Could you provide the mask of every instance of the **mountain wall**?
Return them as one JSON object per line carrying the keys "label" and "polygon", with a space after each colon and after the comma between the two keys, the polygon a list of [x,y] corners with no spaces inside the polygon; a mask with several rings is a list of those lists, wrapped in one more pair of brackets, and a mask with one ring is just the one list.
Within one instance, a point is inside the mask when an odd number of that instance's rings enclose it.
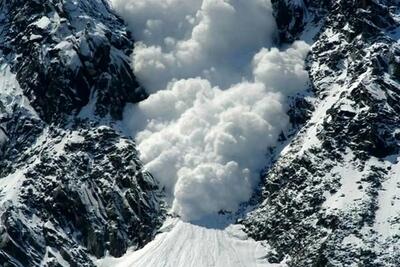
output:
{"label": "mountain wall", "polygon": [[317,32],[307,63],[314,90],[311,97],[305,100],[311,105],[303,111],[308,116],[297,132],[288,138],[282,150],[277,150],[276,160],[270,169],[265,173],[261,191],[258,197],[260,204],[244,221],[249,233],[258,240],[267,240],[276,250],[270,254],[270,261],[277,262],[286,259],[289,266],[399,266],[399,184],[400,170],[399,155],[400,141],[399,128],[400,94],[399,57],[400,17],[398,1],[383,0],[359,1],[350,0],[330,1],[278,1],[274,1],[282,42],[298,38],[308,38],[310,32]]}
{"label": "mountain wall", "polygon": [[150,240],[162,219],[163,208],[158,184],[150,174],[144,171],[132,139],[125,135],[114,121],[122,117],[122,110],[126,102],[136,102],[146,97],[144,90],[138,85],[130,67],[130,55],[133,42],[122,21],[112,13],[107,1],[97,0],[78,1],[40,0],[30,1],[0,1],[0,195],[0,266],[94,266],[92,256],[101,257],[107,253],[114,256],[120,256],[130,247],[140,247]]}

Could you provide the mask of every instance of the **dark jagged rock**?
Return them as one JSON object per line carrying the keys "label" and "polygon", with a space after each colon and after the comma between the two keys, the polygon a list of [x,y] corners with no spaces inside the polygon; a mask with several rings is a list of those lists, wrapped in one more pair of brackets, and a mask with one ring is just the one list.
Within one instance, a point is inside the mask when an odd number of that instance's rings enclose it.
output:
{"label": "dark jagged rock", "polygon": [[[39,266],[48,253],[59,254],[67,261],[78,266],[91,266],[90,254],[101,258],[107,250],[111,255],[120,256],[131,246],[141,246],[150,240],[161,219],[157,184],[150,174],[143,171],[137,155],[133,141],[122,137],[109,127],[98,127],[94,129],[88,125],[77,124],[70,129],[63,130],[53,127],[46,127],[37,137],[34,145],[17,160],[7,156],[13,151],[11,145],[5,155],[8,163],[18,167],[19,176],[11,177],[15,172],[11,171],[9,175],[3,174],[3,179],[20,184],[21,188],[16,188],[16,196],[3,204],[3,212],[1,223],[3,229],[0,261],[17,261],[23,266]],[[11,140],[22,135],[10,135]]]}
{"label": "dark jagged rock", "polygon": [[121,20],[111,12],[106,1],[100,0],[70,1],[48,0],[22,1],[16,0],[0,1],[0,241],[0,266],[32,267],[37,266],[94,266],[93,257],[103,257],[106,253],[117,257],[125,253],[128,247],[139,248],[152,239],[163,218],[161,192],[152,176],[144,170],[137,154],[134,141],[118,130],[113,119],[121,119],[123,106],[128,102],[136,102],[147,96],[139,86],[131,70],[129,57],[133,44]]}
{"label": "dark jagged rock", "polygon": [[271,262],[280,262],[285,258],[289,266],[399,266],[399,227],[400,207],[397,200],[398,188],[396,181],[400,175],[398,159],[400,155],[400,143],[398,131],[399,121],[400,80],[397,74],[398,64],[400,12],[397,1],[385,0],[296,1],[286,0],[277,0],[273,2],[283,42],[303,37],[306,31],[323,21],[307,62],[315,94],[314,111],[305,105],[305,113],[312,113],[300,130],[264,177],[260,206],[247,216],[244,222],[250,235],[259,240],[267,240],[276,251],[269,256]]}
{"label": "dark jagged rock", "polygon": [[45,121],[49,122],[54,119],[64,115],[78,112],[91,101],[95,101],[96,105],[95,113],[103,117],[109,113],[116,119],[120,119],[122,115],[122,109],[126,102],[138,102],[146,97],[144,90],[138,85],[129,66],[129,55],[133,47],[133,43],[121,20],[110,11],[107,1],[103,0],[70,1],[50,0],[30,1],[18,0],[0,1],[4,16],[1,22],[7,30],[3,35],[4,41],[1,45],[4,54],[10,56],[14,63],[12,67],[16,74],[21,87],[33,106]]}

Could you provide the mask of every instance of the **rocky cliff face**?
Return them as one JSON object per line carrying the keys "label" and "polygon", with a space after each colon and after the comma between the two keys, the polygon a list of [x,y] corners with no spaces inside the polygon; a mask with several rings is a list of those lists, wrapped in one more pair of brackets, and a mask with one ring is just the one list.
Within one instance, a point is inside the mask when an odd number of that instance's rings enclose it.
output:
{"label": "rocky cliff face", "polygon": [[98,0],[72,1],[30,1],[0,1],[0,194],[0,266],[94,266],[91,256],[101,257],[108,253],[115,256],[121,256],[129,246],[140,247],[153,237],[154,231],[162,220],[162,209],[158,185],[151,175],[144,171],[137,155],[134,142],[123,134],[113,121],[121,117],[122,109],[126,102],[136,102],[147,96],[138,85],[129,67],[129,57],[133,43],[121,20],[112,13],[106,1]]}
{"label": "rocky cliff face", "polygon": [[2,34],[3,41],[1,47],[4,56],[13,62],[12,67],[23,91],[37,112],[48,122],[56,117],[68,113],[77,112],[91,100],[95,101],[95,113],[103,117],[108,113],[118,119],[126,102],[138,102],[146,97],[144,90],[137,84],[129,65],[129,56],[133,47],[133,43],[121,20],[113,14],[105,0],[79,1],[41,0],[31,1],[13,0],[0,2],[2,12],[1,23],[4,30]]}
{"label": "rocky cliff face", "polygon": [[399,156],[400,140],[399,132],[400,90],[399,61],[400,15],[398,1],[374,0],[307,1],[275,0],[274,4],[277,16],[286,15],[286,19],[278,19],[282,41],[288,41],[298,38],[308,38],[311,31],[318,32],[308,60],[308,67],[314,90],[314,96],[305,101],[313,105],[304,114],[311,114],[297,133],[290,137],[281,151],[277,151],[276,161],[265,174],[259,206],[243,220],[250,234],[258,240],[267,240],[276,250],[268,256],[271,262],[279,262],[285,258],[290,266],[399,266],[400,203],[398,198],[400,170]]}

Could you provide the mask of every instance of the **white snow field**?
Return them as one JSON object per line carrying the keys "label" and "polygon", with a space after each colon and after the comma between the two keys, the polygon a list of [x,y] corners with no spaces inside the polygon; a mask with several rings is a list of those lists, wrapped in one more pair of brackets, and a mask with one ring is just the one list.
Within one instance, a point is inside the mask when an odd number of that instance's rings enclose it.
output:
{"label": "white snow field", "polygon": [[282,267],[286,264],[271,264],[264,258],[269,248],[250,238],[241,230],[239,225],[210,223],[214,221],[193,223],[184,222],[178,219],[169,219],[164,225],[154,240],[141,249],[136,251],[128,251],[123,257],[119,258],[107,257],[97,261],[97,267],[208,267]]}

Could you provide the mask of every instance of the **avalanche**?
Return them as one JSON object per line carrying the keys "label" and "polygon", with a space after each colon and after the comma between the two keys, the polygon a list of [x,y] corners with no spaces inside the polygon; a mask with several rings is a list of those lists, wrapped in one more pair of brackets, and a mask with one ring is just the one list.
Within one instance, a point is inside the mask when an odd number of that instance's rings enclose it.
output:
{"label": "avalanche", "polygon": [[[123,0],[114,0],[113,5],[128,23],[139,42],[133,51],[133,70],[146,89],[153,94],[147,99],[135,105],[128,105],[124,113],[124,120],[136,140],[143,161],[147,170],[154,175],[165,189],[172,211],[186,221],[194,220],[222,210],[234,212],[239,204],[248,200],[259,181],[259,175],[267,160],[268,148],[274,147],[281,133],[286,131],[289,125],[288,108],[288,98],[307,88],[308,75],[304,67],[304,60],[310,48],[305,42],[299,41],[283,50],[272,47],[277,33],[270,0],[243,1],[233,0],[191,0],[192,6],[181,5],[183,1]],[[172,16],[166,13],[177,13]]]}
{"label": "avalanche", "polygon": [[154,175],[165,189],[171,210],[179,219],[169,220],[155,239],[140,250],[128,252],[120,259],[109,257],[98,261],[98,266],[134,266],[169,267],[212,266],[216,267],[235,266],[284,266],[279,264],[271,264],[265,259],[269,247],[247,237],[238,226],[216,214],[222,210],[234,213],[241,203],[248,200],[259,182],[259,174],[266,162],[268,149],[275,146],[280,134],[289,127],[288,98],[304,90],[308,85],[308,75],[303,66],[310,46],[301,40],[283,49],[273,47],[277,32],[270,0],[245,1],[233,0],[191,0],[189,6],[179,0],[165,1],[141,0],[116,0],[112,3],[128,24],[138,41],[133,53],[133,69],[139,80],[151,95],[148,99],[134,105],[128,105],[124,113],[124,122],[136,140],[141,159],[145,164],[146,169]]}

